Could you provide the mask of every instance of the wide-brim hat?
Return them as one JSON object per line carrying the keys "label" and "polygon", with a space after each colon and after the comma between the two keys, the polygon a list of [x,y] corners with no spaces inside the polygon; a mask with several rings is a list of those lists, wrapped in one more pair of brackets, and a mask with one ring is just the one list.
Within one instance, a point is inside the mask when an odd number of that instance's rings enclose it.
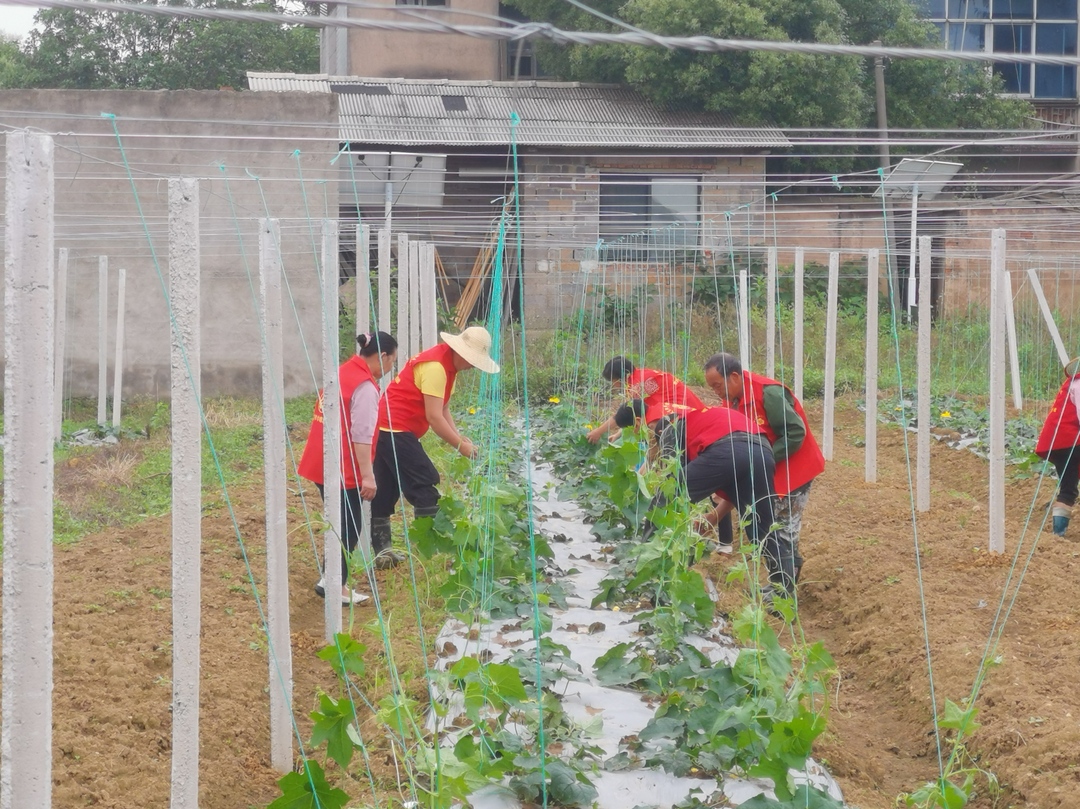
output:
{"label": "wide-brim hat", "polygon": [[1080,357],[1073,359],[1065,365],[1065,373],[1066,377],[1071,378],[1080,374]]}
{"label": "wide-brim hat", "polygon": [[473,326],[465,329],[461,334],[456,335],[445,332],[440,333],[442,340],[471,365],[486,373],[496,373],[500,372],[500,366],[490,357],[491,343],[491,337],[487,329],[481,326]]}

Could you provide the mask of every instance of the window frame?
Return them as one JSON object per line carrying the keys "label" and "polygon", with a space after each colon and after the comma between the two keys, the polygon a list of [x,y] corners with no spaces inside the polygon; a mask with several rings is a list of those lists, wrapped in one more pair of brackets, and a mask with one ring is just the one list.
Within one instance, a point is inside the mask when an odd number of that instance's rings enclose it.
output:
{"label": "window frame", "polygon": [[[669,258],[677,252],[696,251],[701,245],[702,190],[704,178],[700,172],[645,170],[606,171],[600,172],[598,210],[599,260],[603,262],[654,262],[663,257]],[[693,212],[662,206],[657,191],[669,185],[668,202],[679,197],[678,190],[669,187],[680,185],[693,188]],[[627,194],[614,194],[612,188],[624,185]],[[642,216],[641,227],[634,227],[633,216]],[[629,201],[613,202],[612,197],[630,197]],[[669,230],[670,226],[682,221],[683,227]],[[672,240],[665,243],[664,234],[672,234]]]}

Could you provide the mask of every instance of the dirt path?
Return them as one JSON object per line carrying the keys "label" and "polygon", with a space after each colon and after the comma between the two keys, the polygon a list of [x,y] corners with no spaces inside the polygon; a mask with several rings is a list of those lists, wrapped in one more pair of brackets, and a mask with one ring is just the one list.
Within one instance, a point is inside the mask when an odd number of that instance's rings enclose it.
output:
{"label": "dirt path", "polygon": [[[882,429],[878,485],[863,484],[862,416],[851,401],[842,401],[838,418],[835,459],[811,493],[803,541],[807,562],[800,603],[806,638],[824,640],[843,671],[828,732],[815,752],[837,776],[852,806],[862,809],[891,809],[899,791],[913,789],[937,773],[902,437],[897,429]],[[169,792],[171,627],[169,521],[158,519],[56,548],[54,750],[54,807],[166,807]],[[996,773],[1007,789],[997,807],[1069,808],[1080,806],[1080,525],[1069,540],[1041,537],[1002,641],[999,658],[979,698],[981,728],[972,745],[982,766]],[[213,809],[263,806],[276,796],[276,774],[269,766],[265,644],[231,521],[221,508],[212,508],[204,524],[203,576],[202,807]],[[1011,562],[986,554],[986,464],[975,456],[935,445],[933,457],[933,511],[918,516],[928,623],[938,701],[968,696]],[[296,716],[305,740],[317,687],[332,688],[332,678],[313,654],[322,644],[322,602],[314,594],[315,554],[293,498],[290,541]],[[420,652],[411,589],[403,576],[382,574],[398,665]],[[265,581],[260,482],[233,491],[235,507],[257,583]],[[1009,483],[1008,551],[1011,555],[1033,496],[1034,481]],[[392,762],[376,756],[375,765],[392,785]],[[373,670],[383,661],[376,641],[369,644]],[[984,797],[978,809],[996,806]],[[362,800],[362,783],[351,794]]]}

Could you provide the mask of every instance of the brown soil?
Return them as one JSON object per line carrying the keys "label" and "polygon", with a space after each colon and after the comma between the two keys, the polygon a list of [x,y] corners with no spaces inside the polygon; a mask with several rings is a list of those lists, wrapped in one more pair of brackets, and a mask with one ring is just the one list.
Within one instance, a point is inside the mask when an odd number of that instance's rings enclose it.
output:
{"label": "brown soil", "polygon": [[[891,808],[898,793],[915,788],[938,773],[902,433],[895,428],[882,428],[878,485],[863,483],[860,414],[848,400],[840,404],[834,461],[812,489],[803,535],[805,566],[799,605],[805,636],[824,641],[841,670],[827,733],[815,751],[838,778],[851,805],[866,809]],[[56,548],[54,743],[54,807],[166,807],[169,795],[171,666],[170,531],[169,519],[155,519]],[[1000,777],[1005,793],[996,804],[984,796],[976,806],[1060,808],[1080,806],[1080,560],[1080,527],[1074,526],[1073,541],[1041,536],[996,654],[1001,657],[978,697],[982,727],[970,746],[980,765]],[[209,509],[204,525],[201,751],[201,805],[207,809],[263,806],[275,797],[277,773],[270,769],[266,653],[259,618],[231,520],[224,508]],[[928,632],[938,702],[966,698],[981,659],[1035,487],[1034,481],[1010,482],[1006,557],[987,554],[986,464],[973,454],[933,446],[933,508],[918,518]],[[334,690],[333,675],[313,653],[322,646],[322,601],[311,591],[316,575],[314,551],[293,493],[290,582],[297,719],[306,740],[317,687]],[[420,666],[416,610],[405,574],[379,574],[395,639],[395,658]],[[263,587],[265,564],[260,482],[233,491],[233,502],[256,582]],[[373,700],[386,693],[380,644],[367,626],[370,608],[359,613],[354,631],[368,641]],[[392,762],[375,741],[373,768],[380,786],[393,786]],[[371,793],[367,780],[348,787],[355,799]],[[405,671],[406,686],[420,694],[420,679]],[[434,610],[423,617],[429,633],[438,621]],[[87,485],[101,485],[99,476],[86,476]]]}

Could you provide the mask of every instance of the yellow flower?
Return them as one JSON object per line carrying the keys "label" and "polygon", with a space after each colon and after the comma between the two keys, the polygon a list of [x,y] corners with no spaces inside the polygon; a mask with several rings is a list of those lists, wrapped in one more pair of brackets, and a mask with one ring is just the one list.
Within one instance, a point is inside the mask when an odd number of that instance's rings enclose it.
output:
{"label": "yellow flower", "polygon": [[547,400],[551,403],[555,403],[556,404],[560,403],[560,398],[556,396],[552,396]]}
{"label": "yellow flower", "polygon": [[477,412],[475,407],[470,407],[468,410],[469,415],[473,415]]}
{"label": "yellow flower", "polygon": [[947,419],[951,418],[951,412],[947,410],[941,412],[940,417],[943,419]]}
{"label": "yellow flower", "polygon": [[618,612],[620,611],[620,607],[616,605],[612,607],[612,611],[614,612]]}
{"label": "yellow flower", "polygon": [[594,425],[591,423],[587,423],[586,425],[585,423],[585,428],[590,430],[594,429]]}

